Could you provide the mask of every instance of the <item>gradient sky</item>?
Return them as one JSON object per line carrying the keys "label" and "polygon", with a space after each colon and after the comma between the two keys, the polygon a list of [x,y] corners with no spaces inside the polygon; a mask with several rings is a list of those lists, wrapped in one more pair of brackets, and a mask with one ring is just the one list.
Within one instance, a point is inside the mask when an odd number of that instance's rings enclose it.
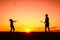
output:
{"label": "gradient sky", "polygon": [[[40,31],[44,30],[44,23],[39,22],[42,20],[44,22],[46,12],[49,16],[50,21],[49,19],[50,24],[50,28],[56,27],[55,31],[57,28],[57,30],[60,29],[60,0],[0,0],[0,31],[9,31],[10,30],[10,26],[9,19],[12,18],[12,19],[17,21],[18,22],[14,23],[16,30],[17,31],[24,31],[28,30],[29,32],[29,30],[34,31],[38,31],[42,30]],[[40,26],[41,29],[39,29]]]}

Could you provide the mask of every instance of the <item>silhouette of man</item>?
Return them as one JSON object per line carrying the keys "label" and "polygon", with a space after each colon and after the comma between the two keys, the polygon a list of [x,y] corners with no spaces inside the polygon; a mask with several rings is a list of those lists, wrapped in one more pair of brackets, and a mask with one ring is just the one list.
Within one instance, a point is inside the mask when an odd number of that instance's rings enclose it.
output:
{"label": "silhouette of man", "polygon": [[45,21],[45,33],[47,29],[47,27],[50,33],[49,24],[49,19],[48,14],[45,14],[45,18],[46,16]]}
{"label": "silhouette of man", "polygon": [[13,31],[14,33],[15,29],[13,23],[14,22],[17,22],[12,20],[13,19],[9,19],[10,23],[11,30],[9,31],[12,32]]}

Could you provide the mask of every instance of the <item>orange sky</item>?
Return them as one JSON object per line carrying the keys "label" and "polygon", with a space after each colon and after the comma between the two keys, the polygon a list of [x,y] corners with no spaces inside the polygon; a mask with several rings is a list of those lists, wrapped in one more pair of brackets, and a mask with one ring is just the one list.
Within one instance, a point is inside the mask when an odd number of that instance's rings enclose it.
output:
{"label": "orange sky", "polygon": [[[40,20],[44,21],[45,17],[45,14],[48,13],[50,21],[50,28],[56,27],[56,29],[60,29],[60,1],[58,0],[0,0],[0,31],[8,31],[10,29],[9,20],[11,17],[13,20],[17,20],[16,24],[15,22],[14,24],[17,32],[18,31],[23,31],[27,30],[36,31],[40,31],[44,30],[44,23],[41,23]],[[40,30],[39,28],[40,26]]]}

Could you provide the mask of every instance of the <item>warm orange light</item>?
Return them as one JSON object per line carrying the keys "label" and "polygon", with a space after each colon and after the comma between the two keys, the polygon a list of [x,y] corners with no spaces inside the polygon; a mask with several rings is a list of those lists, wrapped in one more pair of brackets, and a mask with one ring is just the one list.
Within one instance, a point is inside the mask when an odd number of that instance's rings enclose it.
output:
{"label": "warm orange light", "polygon": [[32,28],[28,26],[29,27],[25,27],[24,30],[24,31],[28,33],[32,31]]}
{"label": "warm orange light", "polygon": [[26,30],[27,33],[31,32],[29,31],[31,30]]}
{"label": "warm orange light", "polygon": [[[14,23],[14,27],[16,30],[15,31],[23,32],[27,32],[28,33],[34,31],[32,32],[36,32],[45,31],[45,27],[44,23],[40,22],[41,21],[45,22],[43,21],[45,21],[45,14],[47,13],[49,17],[50,27],[49,25],[50,29],[55,30],[60,30],[60,18],[59,20],[60,16],[60,1],[57,0],[55,1],[56,0],[52,1],[54,0],[48,1],[49,0],[44,1],[44,0],[43,1],[39,0],[40,1],[34,0],[36,1],[28,0],[30,1],[25,1],[15,0],[17,1],[11,0],[6,0],[8,1],[4,0],[5,1],[1,0],[0,1],[0,31],[10,31],[10,25],[9,20],[10,18],[16,21],[16,20],[18,21]],[[50,28],[52,27],[57,27],[55,28]],[[15,2],[16,2],[16,3],[15,4]],[[3,14],[4,14],[4,15],[3,16]],[[39,29],[39,27],[40,27],[40,28]]]}
{"label": "warm orange light", "polygon": [[26,30],[26,34],[29,35],[31,34],[31,30],[27,29],[29,30]]}

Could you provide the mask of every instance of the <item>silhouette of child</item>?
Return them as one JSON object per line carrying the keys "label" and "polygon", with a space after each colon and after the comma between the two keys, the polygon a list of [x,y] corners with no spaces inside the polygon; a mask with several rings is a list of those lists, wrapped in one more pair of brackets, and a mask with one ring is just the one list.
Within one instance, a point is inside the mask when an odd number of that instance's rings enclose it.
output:
{"label": "silhouette of child", "polygon": [[12,32],[16,31],[15,30],[13,23],[13,22],[17,22],[12,20],[12,19],[9,19],[10,23],[10,28],[11,28],[10,32],[14,31]]}

